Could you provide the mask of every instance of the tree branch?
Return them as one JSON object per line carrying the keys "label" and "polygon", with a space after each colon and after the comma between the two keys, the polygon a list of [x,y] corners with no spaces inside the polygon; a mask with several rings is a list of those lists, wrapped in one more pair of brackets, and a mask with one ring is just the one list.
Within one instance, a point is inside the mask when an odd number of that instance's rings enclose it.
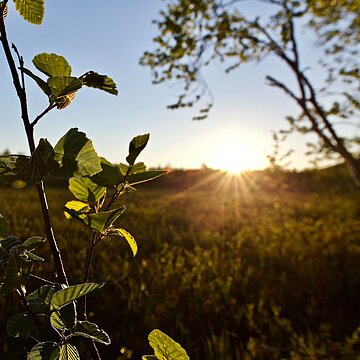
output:
{"label": "tree branch", "polygon": [[[19,75],[13,58],[7,37],[4,20],[2,16],[0,16],[0,31],[1,41],[12,77],[13,83],[20,103],[21,111],[21,115],[26,133],[29,147],[31,155],[35,150],[34,130],[30,123],[28,111],[26,91],[20,81]],[[41,207],[46,235],[51,250],[55,265],[57,274],[61,283],[68,284],[68,283],[60,252],[54,235],[51,223],[43,181],[39,182],[41,183],[36,184],[39,200]]]}

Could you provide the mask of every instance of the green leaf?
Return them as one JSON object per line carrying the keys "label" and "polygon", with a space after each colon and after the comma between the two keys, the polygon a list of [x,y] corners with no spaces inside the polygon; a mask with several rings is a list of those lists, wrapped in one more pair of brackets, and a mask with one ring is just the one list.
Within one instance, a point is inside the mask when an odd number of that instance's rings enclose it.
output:
{"label": "green leaf", "polygon": [[129,170],[129,166],[125,164],[121,163],[120,162],[119,167],[118,165],[120,171],[123,176],[124,176],[130,172]]}
{"label": "green leaf", "polygon": [[66,343],[62,345],[60,349],[60,353],[59,360],[80,360],[80,356],[78,351],[76,347],[73,345],[69,343]]}
{"label": "green leaf", "polygon": [[27,360],[54,360],[58,359],[60,352],[60,348],[58,344],[54,342],[41,342],[34,346],[31,350],[27,357]]}
{"label": "green leaf", "polygon": [[106,187],[99,186],[90,179],[82,177],[83,178],[71,178],[69,181],[69,189],[75,197],[79,200],[86,202],[92,203],[104,197],[106,193]]}
{"label": "green leaf", "polygon": [[37,261],[44,262],[45,260],[45,259],[29,251],[26,251],[24,255],[25,255],[26,258],[32,261]]}
{"label": "green leaf", "polygon": [[41,138],[38,145],[36,150],[42,155],[43,159],[47,162],[48,166],[50,166],[52,161],[54,161],[55,152],[54,149],[47,139]]}
{"label": "green leaf", "polygon": [[148,337],[150,345],[154,350],[155,355],[158,359],[175,360],[188,360],[190,359],[185,350],[181,346],[180,344],[176,342],[170,337],[164,333],[157,329],[151,332]]}
{"label": "green leaf", "polygon": [[5,237],[8,232],[8,222],[0,213],[0,237]]}
{"label": "green leaf", "polygon": [[[58,96],[55,100],[56,105],[57,109],[61,110],[69,106],[74,99],[76,95],[76,92],[72,92],[72,93],[65,95]],[[51,104],[53,101],[53,97],[51,100]]]}
{"label": "green leaf", "polygon": [[51,301],[51,306],[55,309],[59,309],[77,299],[97,289],[102,287],[105,283],[83,283],[85,284],[80,284],[68,287],[64,289],[58,291],[53,294]]}
{"label": "green leaf", "polygon": [[15,180],[23,178],[24,171],[28,165],[30,160],[29,156],[21,155],[5,155],[0,157],[0,180],[7,183],[11,183]]}
{"label": "green leaf", "polygon": [[56,288],[52,285],[43,285],[43,286],[33,292],[26,297],[28,303],[32,311],[37,314],[40,313],[45,313],[49,310],[50,306],[50,302],[53,295],[56,291]]}
{"label": "green leaf", "polygon": [[90,206],[84,202],[73,200],[74,201],[70,201],[65,204],[64,212],[65,216],[67,219],[71,219],[73,217],[72,214],[76,214],[76,218],[78,218],[80,215],[85,214],[90,211]]}
{"label": "green leaf", "polygon": [[129,148],[129,154],[126,159],[130,166],[134,164],[136,159],[141,152],[146,146],[148,142],[150,134],[143,134],[145,135],[141,135],[134,137],[130,143]]}
{"label": "green leaf", "polygon": [[143,357],[142,355],[142,360],[158,360],[158,358],[154,355],[144,355]]}
{"label": "green leaf", "polygon": [[22,178],[27,181],[33,181],[37,182],[41,180],[46,177],[49,173],[49,168],[47,164],[47,162],[42,153],[42,149],[41,148],[44,144],[43,142],[42,144],[38,146],[32,154],[30,160],[26,166],[23,171],[23,176]]}
{"label": "green leaf", "polygon": [[121,163],[120,163],[118,167],[120,171],[123,176],[128,176],[132,174],[136,174],[141,173],[146,171],[146,167],[144,163],[142,162],[138,163],[137,163],[132,166],[128,166],[128,165]]}
{"label": "green leaf", "polygon": [[130,174],[135,174],[142,173],[146,171],[146,167],[144,163],[142,162],[138,162],[140,163],[137,163],[132,166]]}
{"label": "green leaf", "polygon": [[44,0],[14,0],[15,6],[16,9],[25,20],[33,24],[41,24],[44,17]]}
{"label": "green leaf", "polygon": [[159,177],[165,175],[169,173],[169,171],[161,170],[150,170],[152,171],[148,171],[136,174],[130,175],[126,178],[127,182],[131,185],[134,185],[150,181]]}
{"label": "green leaf", "polygon": [[109,345],[111,342],[109,337],[105,331],[99,328],[96,324],[86,321],[78,321],[74,329],[74,335],[77,335],[92,339],[93,340],[100,343],[107,345]]}
{"label": "green leaf", "polygon": [[10,254],[11,248],[22,244],[20,240],[14,236],[13,237],[12,235],[0,240],[0,265],[3,265],[7,263],[10,257]]}
{"label": "green leaf", "polygon": [[77,91],[82,87],[82,83],[81,82],[78,78],[74,77],[66,76],[56,76],[54,77],[50,77],[47,82],[53,96],[54,96],[54,100],[60,97],[71,94]]}
{"label": "green leaf", "polygon": [[15,316],[10,317],[8,321],[7,322],[7,333],[11,336],[16,338],[20,337],[28,337],[30,334],[33,328],[33,322],[29,313],[28,312],[24,312],[24,313],[13,315]]}
{"label": "green leaf", "polygon": [[30,273],[32,262],[24,259],[18,255],[16,251],[13,253],[11,253],[7,266],[5,275],[1,289],[1,293],[4,295],[8,294],[17,288],[22,284],[24,284],[28,277]]}
{"label": "green leaf", "polygon": [[76,303],[72,302],[67,305],[63,307],[59,310],[52,312],[50,318],[51,325],[56,328],[61,330],[66,329],[70,329],[75,326],[75,324],[77,316],[75,304]]}
{"label": "green leaf", "polygon": [[116,95],[118,94],[118,91],[114,82],[111,78],[105,75],[101,75],[96,73],[97,72],[89,71],[80,78],[80,79],[83,83],[85,85],[89,87],[96,88],[107,92],[111,94]]}
{"label": "green leaf", "polygon": [[5,2],[1,1],[0,2],[0,14],[2,14],[2,15],[4,22],[8,14],[8,3],[5,4],[5,8],[3,4]]}
{"label": "green leaf", "polygon": [[36,249],[37,247],[43,244],[46,240],[45,238],[38,236],[33,236],[24,241],[24,244],[29,251],[32,250]]}
{"label": "green leaf", "polygon": [[50,174],[55,177],[70,178],[74,176],[79,177],[92,176],[101,171],[100,159],[93,147],[91,140],[88,139],[84,133],[79,132],[77,128],[72,128],[61,138],[54,148],[55,153],[54,160],[56,161],[56,165],[50,170]]}
{"label": "green leaf", "polygon": [[115,209],[109,211],[96,213],[88,215],[89,216],[84,219],[85,224],[93,230],[95,231],[102,232],[111,226],[119,217],[125,210],[125,206],[122,206],[121,208]]}
{"label": "green leaf", "polygon": [[32,61],[35,67],[40,71],[49,77],[65,76],[69,77],[72,71],[71,67],[67,61],[64,57],[53,53],[49,54],[45,53],[42,53],[35,56]]}
{"label": "green leaf", "polygon": [[111,235],[117,235],[123,238],[125,238],[129,245],[132,251],[133,255],[134,256],[135,256],[138,250],[138,247],[136,242],[132,235],[125,230],[120,228],[116,228],[111,230]]}
{"label": "green leaf", "polygon": [[40,88],[48,97],[51,95],[51,91],[48,84],[44,80],[32,73],[29,69],[22,67],[20,67],[20,70],[34,80]]}
{"label": "green leaf", "polygon": [[94,175],[91,179],[92,181],[101,186],[110,187],[116,186],[117,185],[121,182],[122,178],[119,167],[115,165],[112,164],[105,159],[104,158],[100,158],[102,171]]}

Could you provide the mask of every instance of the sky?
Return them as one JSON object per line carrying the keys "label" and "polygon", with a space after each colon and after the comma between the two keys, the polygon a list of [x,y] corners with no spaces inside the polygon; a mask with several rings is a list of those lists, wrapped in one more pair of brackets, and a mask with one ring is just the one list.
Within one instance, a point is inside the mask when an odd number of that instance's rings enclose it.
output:
{"label": "sky", "polygon": [[[150,21],[158,17],[159,10],[164,6],[162,0],[129,0],[83,1],[64,0],[60,1],[45,1],[45,18],[41,26],[32,25],[22,20],[9,1],[10,9],[6,24],[9,40],[14,43],[25,60],[25,66],[34,70],[31,61],[36,54],[44,52],[62,55],[69,61],[75,76],[90,70],[113,77],[120,94],[115,96],[93,89],[86,88],[79,91],[72,105],[63,110],[54,110],[39,122],[36,128],[36,139],[46,138],[53,144],[72,127],[77,127],[91,139],[98,154],[115,163],[124,162],[127,153],[129,141],[136,135],[150,132],[150,142],[139,158],[149,167],[199,168],[203,164],[215,168],[230,167],[229,163],[240,162],[243,169],[260,169],[268,166],[266,155],[272,152],[273,143],[271,131],[286,127],[285,115],[297,113],[295,105],[280,91],[266,86],[265,79],[266,74],[278,75],[285,82],[290,76],[277,61],[269,59],[258,65],[252,64],[241,67],[229,75],[225,75],[223,64],[214,64],[203,73],[214,95],[215,103],[208,119],[203,121],[192,121],[195,110],[169,111],[166,106],[176,101],[180,89],[164,84],[155,86],[151,84],[150,69],[139,66],[139,59],[144,51],[155,49],[151,39],[156,35],[156,26]],[[19,114],[18,102],[2,52],[0,52],[0,124],[0,152],[8,148],[13,153],[28,153],[26,138]],[[32,120],[49,104],[46,97],[29,78],[27,82],[29,108]],[[296,148],[291,167],[301,169],[308,165],[305,155],[304,138],[298,135],[291,138],[283,149]],[[257,1],[249,10],[260,14],[265,11]],[[311,41],[305,41],[305,46],[313,49]]]}

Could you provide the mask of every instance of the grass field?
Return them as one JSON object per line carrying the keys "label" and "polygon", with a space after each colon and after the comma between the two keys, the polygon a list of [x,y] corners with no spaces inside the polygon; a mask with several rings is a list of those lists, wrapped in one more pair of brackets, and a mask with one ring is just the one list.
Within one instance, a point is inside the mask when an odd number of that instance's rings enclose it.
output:
{"label": "grass field", "polygon": [[[339,183],[332,192],[326,183],[294,181],[289,177],[267,178],[260,174],[240,180],[213,173],[192,172],[176,174],[126,196],[127,210],[120,222],[138,241],[139,251],[134,259],[127,245],[118,240],[106,241],[96,249],[91,281],[106,281],[105,289],[89,298],[92,318],[111,335],[112,345],[102,348],[104,359],[140,359],[140,354],[149,353],[147,334],[154,328],[158,328],[170,335],[186,348],[192,360],[269,359],[358,359],[360,347],[360,192]],[[64,219],[62,208],[73,195],[62,188],[50,187],[47,192],[54,230],[62,251],[70,282],[78,282],[82,278],[85,256],[91,234],[78,223]],[[24,239],[32,235],[42,234],[42,223],[35,191],[30,188],[17,190],[3,187],[0,191],[0,212],[10,221],[12,233]],[[25,343],[6,336],[6,319],[17,310],[13,298],[0,299],[2,311],[0,345],[1,359],[24,359],[25,347],[34,344],[31,338]],[[48,277],[50,261],[35,269],[36,274]],[[40,250],[46,258],[50,258],[46,245]],[[17,352],[7,350],[15,344]]]}

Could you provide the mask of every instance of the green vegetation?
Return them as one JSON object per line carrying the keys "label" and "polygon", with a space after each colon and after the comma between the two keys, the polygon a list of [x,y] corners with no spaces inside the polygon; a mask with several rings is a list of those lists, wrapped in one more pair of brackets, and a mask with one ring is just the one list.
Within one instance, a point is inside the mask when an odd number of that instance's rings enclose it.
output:
{"label": "green vegetation", "polygon": [[[40,138],[37,147],[34,134],[37,124],[46,114],[55,109],[61,110],[70,105],[79,90],[84,86],[95,88],[114,95],[118,93],[115,82],[108,76],[89,71],[79,77],[71,76],[72,68],[64,57],[54,54],[41,53],[35,56],[32,61],[35,68],[47,77],[46,81],[24,67],[24,60],[14,43],[10,49],[5,23],[9,12],[8,0],[0,1],[0,39],[19,102],[21,117],[31,155],[12,155],[6,152],[0,158],[0,180],[20,189],[28,184],[35,186],[41,211],[40,215],[46,236],[31,236],[26,239],[21,239],[22,231],[15,235],[11,234],[7,219],[0,213],[0,295],[10,297],[15,293],[22,306],[19,313],[7,314],[6,331],[9,336],[22,339],[24,347],[18,356],[32,360],[79,360],[81,356],[101,360],[101,353],[96,344],[110,345],[110,336],[95,323],[88,321],[87,295],[104,286],[103,282],[90,282],[90,273],[93,263],[95,247],[109,237],[125,238],[135,256],[137,252],[137,243],[125,229],[115,227],[115,223],[125,210],[125,206],[113,207],[117,199],[127,193],[135,190],[132,186],[164,175],[166,171],[147,171],[145,163],[134,163],[149,141],[149,134],[135,136],[130,143],[126,164],[113,165],[96,153],[90,139],[76,128],[71,129],[53,146],[44,138]],[[45,178],[56,178],[68,182],[68,188],[76,199],[67,202],[63,210],[67,219],[75,219],[92,233],[84,262],[85,266],[83,274],[69,282],[66,272],[70,269],[64,265],[62,254],[55,236],[44,186]],[[153,330],[147,338],[156,355],[147,355],[142,358],[151,359],[186,360],[188,356],[183,348],[171,338],[159,330]],[[25,82],[25,76],[30,77],[47,97],[49,104],[34,120],[30,119]],[[44,17],[44,0],[14,0],[15,8],[25,20],[33,24],[41,24]],[[42,269],[41,263],[47,260],[33,252],[47,241],[54,269],[47,269],[46,278],[33,273]],[[17,347],[6,345],[2,346],[2,357],[17,357]],[[72,250],[71,244],[67,242],[67,248]],[[107,311],[117,311],[116,306]],[[18,208],[17,217],[21,215]],[[42,283],[34,285],[33,281]]]}
{"label": "green vegetation", "polygon": [[[45,138],[35,142],[34,129],[48,112],[69,106],[81,88],[87,86],[117,95],[116,84],[108,76],[89,71],[79,77],[71,76],[72,69],[64,57],[54,54],[42,53],[33,57],[33,64],[46,80],[24,67],[24,61],[15,45],[10,48],[5,25],[8,14],[8,0],[0,1],[0,39],[19,102],[30,155],[0,155],[0,180],[10,185],[0,187],[0,302],[3,312],[0,342],[1,359],[68,360],[112,358],[123,359],[138,358],[152,347],[154,355],[142,355],[143,360],[189,360],[187,352],[169,336],[154,327],[160,327],[186,344],[192,359],[315,359],[320,358],[353,359],[359,353],[360,315],[358,306],[360,293],[359,272],[359,195],[349,183],[334,181],[342,178],[343,167],[303,175],[283,173],[277,169],[234,177],[208,169],[192,172],[176,172],[165,180],[160,178],[161,191],[147,182],[166,174],[164,170],[147,170],[145,165],[135,161],[149,141],[149,133],[133,137],[125,164],[114,165],[97,155],[90,140],[76,128],[71,128],[53,147]],[[48,106],[33,120],[29,117],[25,76],[34,80],[49,101]],[[44,16],[44,0],[14,0],[16,10],[30,23],[40,24]],[[319,174],[326,191],[313,191],[321,184],[315,180]],[[140,240],[141,256],[133,257],[139,253],[138,244],[127,228]],[[134,187],[144,183],[144,193],[137,194]],[[299,71],[300,83],[308,86],[305,77]],[[289,17],[296,15],[287,8]],[[49,191],[45,194],[45,181]]]}
{"label": "green vegetation", "polygon": [[[107,282],[99,293],[94,292],[89,299],[89,320],[99,324],[111,334],[112,344],[105,348],[104,357],[111,359],[140,358],[142,354],[148,353],[147,334],[154,328],[159,328],[175,338],[180,339],[191,359],[355,359],[359,352],[360,298],[360,193],[342,179],[343,168],[334,168],[322,172],[291,174],[264,172],[245,175],[241,178],[229,177],[210,170],[187,172],[175,172],[158,180],[158,185],[144,185],[140,191],[126,195],[127,210],[122,219],[121,226],[130,230],[138,241],[139,249],[136,258],[126,243],[115,237],[104,240],[101,248],[96,248],[91,278],[96,283]],[[65,203],[73,196],[62,184],[53,184],[48,193],[54,229],[62,246],[62,254],[67,260],[69,282],[82,277],[84,264],[91,232],[76,221],[66,219],[63,212]],[[32,189],[0,188],[0,208],[11,223],[11,233],[21,234],[21,240],[42,232],[40,212]],[[13,303],[2,300],[2,333],[5,333],[6,321],[15,311]],[[51,264],[45,262],[37,266],[35,274],[46,277],[53,271]],[[16,340],[1,335],[0,351],[4,353]],[[8,359],[20,359],[24,350],[17,346],[18,354],[12,353]],[[39,256],[50,257],[44,245],[39,252]],[[319,190],[326,179],[328,187]],[[120,206],[124,200],[119,199],[116,204]]]}

